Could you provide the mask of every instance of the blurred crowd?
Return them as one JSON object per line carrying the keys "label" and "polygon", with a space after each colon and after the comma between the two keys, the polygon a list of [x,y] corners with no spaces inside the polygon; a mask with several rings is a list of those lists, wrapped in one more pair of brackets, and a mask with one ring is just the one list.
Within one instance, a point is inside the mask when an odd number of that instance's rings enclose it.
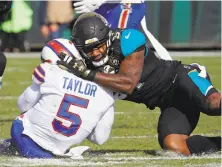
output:
{"label": "blurred crowd", "polygon": [[[1,51],[8,52],[26,52],[30,51],[29,43],[26,39],[26,35],[28,31],[32,28],[33,24],[33,14],[34,12],[31,5],[30,0],[20,0],[18,1],[13,1],[12,8],[5,19],[1,26]],[[61,1],[53,1],[47,0],[45,1],[37,1],[38,9],[38,16],[39,20],[40,32],[45,41],[48,42],[49,40],[66,36],[69,36],[71,26],[75,17],[75,13],[73,9],[73,3],[71,0]]]}

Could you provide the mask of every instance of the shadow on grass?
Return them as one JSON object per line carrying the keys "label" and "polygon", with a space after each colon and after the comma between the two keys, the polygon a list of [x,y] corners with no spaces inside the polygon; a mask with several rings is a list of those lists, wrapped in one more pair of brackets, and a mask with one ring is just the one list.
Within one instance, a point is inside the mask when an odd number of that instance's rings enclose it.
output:
{"label": "shadow on grass", "polygon": [[0,123],[10,122],[14,121],[14,119],[0,119]]}
{"label": "shadow on grass", "polygon": [[112,153],[114,154],[119,153],[143,153],[149,155],[156,156],[160,156],[162,152],[162,150],[90,150],[90,154],[93,155],[93,154],[96,155],[100,155],[109,153],[113,154]]}

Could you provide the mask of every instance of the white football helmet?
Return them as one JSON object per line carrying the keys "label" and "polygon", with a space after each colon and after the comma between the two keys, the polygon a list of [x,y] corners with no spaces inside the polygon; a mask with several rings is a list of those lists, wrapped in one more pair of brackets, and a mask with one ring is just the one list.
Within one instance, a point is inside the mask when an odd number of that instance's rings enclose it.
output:
{"label": "white football helmet", "polygon": [[56,65],[57,64],[57,60],[60,60],[59,55],[62,52],[68,55],[77,59],[82,59],[82,58],[78,51],[74,45],[70,40],[66,39],[58,38],[59,39],[54,39],[48,42],[43,48],[41,54],[41,61],[44,62],[48,62],[48,63]]}

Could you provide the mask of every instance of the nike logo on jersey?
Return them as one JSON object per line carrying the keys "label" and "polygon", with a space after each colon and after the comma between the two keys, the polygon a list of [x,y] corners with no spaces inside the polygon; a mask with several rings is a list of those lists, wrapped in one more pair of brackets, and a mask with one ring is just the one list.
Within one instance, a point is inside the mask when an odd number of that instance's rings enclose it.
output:
{"label": "nike logo on jersey", "polygon": [[127,40],[130,36],[131,32],[129,32],[128,35],[125,36],[125,37]]}

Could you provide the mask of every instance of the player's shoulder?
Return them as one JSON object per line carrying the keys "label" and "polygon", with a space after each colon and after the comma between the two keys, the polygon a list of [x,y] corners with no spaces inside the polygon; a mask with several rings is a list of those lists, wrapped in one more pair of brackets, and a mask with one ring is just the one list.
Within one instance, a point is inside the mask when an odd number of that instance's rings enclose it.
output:
{"label": "player's shoulder", "polygon": [[137,48],[141,47],[141,46],[146,44],[146,38],[144,34],[140,31],[136,29],[124,29],[121,33],[120,43],[122,52],[125,57],[130,55],[131,54],[136,51]]}
{"label": "player's shoulder", "polygon": [[40,84],[44,83],[45,82],[46,74],[49,68],[49,64],[47,63],[42,63],[38,65],[34,68],[32,76],[32,79],[35,83]]}

